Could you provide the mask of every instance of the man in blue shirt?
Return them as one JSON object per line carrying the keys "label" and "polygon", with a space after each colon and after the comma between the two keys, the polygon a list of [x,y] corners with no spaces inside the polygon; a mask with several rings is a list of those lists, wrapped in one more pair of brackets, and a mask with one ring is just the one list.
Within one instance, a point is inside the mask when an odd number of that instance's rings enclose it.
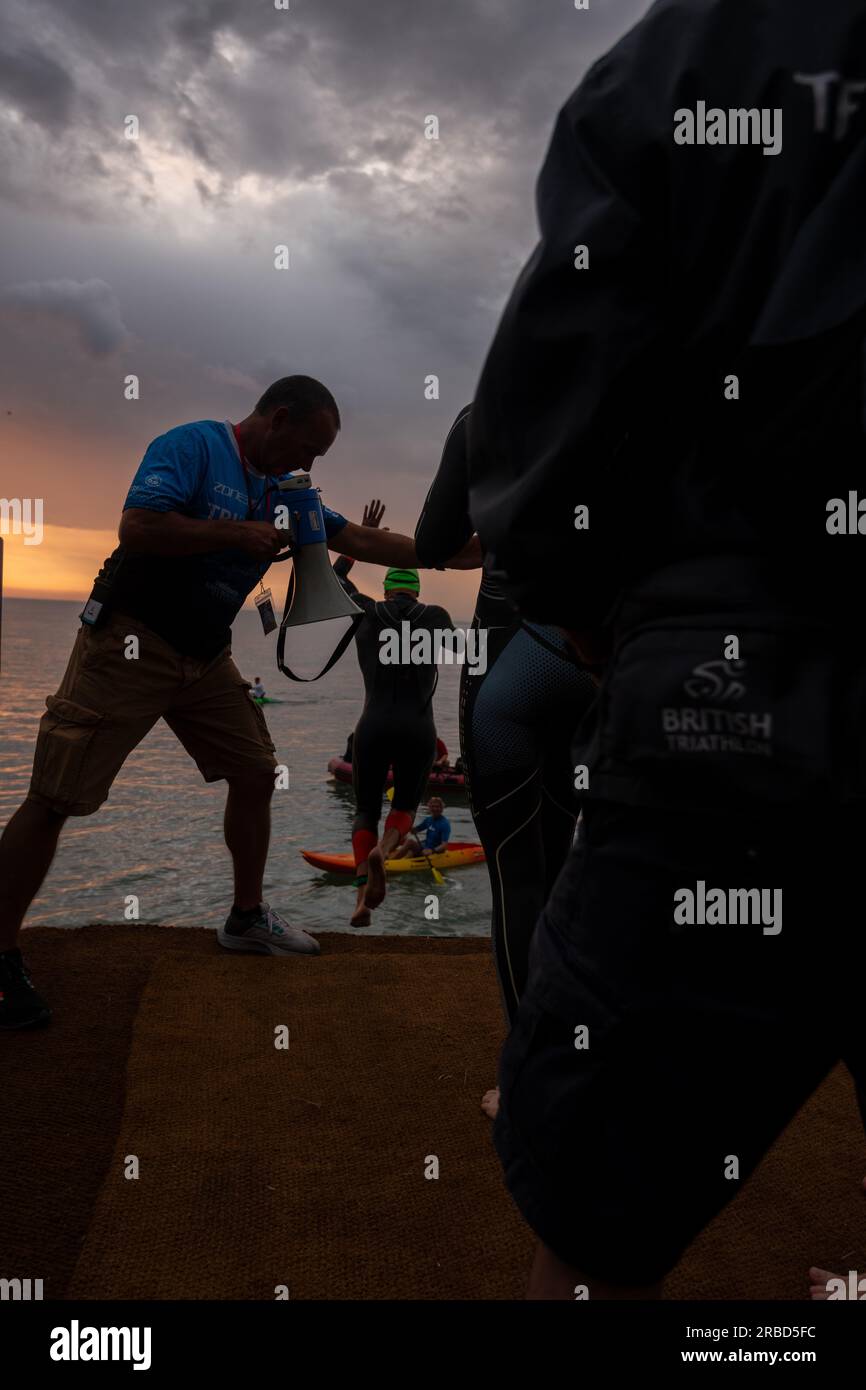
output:
{"label": "man in blue shirt", "polygon": [[[430,814],[412,828],[412,833],[391,857],[397,858],[422,854],[431,854],[445,848],[450,840],[451,832],[451,825],[444,813],[444,805],[440,797],[430,797],[428,805]],[[416,837],[426,831],[423,848]]]}
{"label": "man in blue shirt", "polygon": [[[235,427],[228,422],[202,421],[174,428],[150,444],[127,495],[121,527],[122,554],[117,550],[105,564],[113,581],[112,606],[141,620],[183,654],[207,659],[228,646],[232,622],[286,540],[286,530],[274,532],[275,511],[280,501],[277,478],[297,469],[309,471],[318,452],[324,454],[336,436],[335,420],[324,411],[318,425],[309,421],[304,442],[291,451],[291,467],[279,449],[270,463],[268,437],[262,433],[256,414]],[[329,542],[348,526],[345,517],[323,506],[325,526]],[[219,549],[200,550],[201,525],[188,526],[188,521],[212,523],[207,530],[221,542]]]}
{"label": "man in blue shirt", "polygon": [[[217,938],[226,949],[275,955],[319,952],[317,940],[284,920],[262,900],[276,760],[264,717],[230,655],[231,623],[286,541],[286,531],[274,525],[278,478],[311,466],[331,448],[340,427],[339,409],[327,388],[311,378],[296,375],[274,383],[240,424],[208,420],[174,428],[150,444],[127,497],[119,529],[120,544],[100,572],[60,688],[41,720],[29,795],[0,838],[0,1029],[47,1023],[51,1012],[33,988],[16,944],[20,925],[49,868],[65,818],[92,814],[103,802],[129,753],[163,717],[208,781],[227,780],[225,838],[234,866],[234,904]],[[414,540],[405,536],[358,525],[323,507],[328,546],[339,553],[386,566],[415,566]],[[476,553],[468,546],[454,567],[474,568]]]}

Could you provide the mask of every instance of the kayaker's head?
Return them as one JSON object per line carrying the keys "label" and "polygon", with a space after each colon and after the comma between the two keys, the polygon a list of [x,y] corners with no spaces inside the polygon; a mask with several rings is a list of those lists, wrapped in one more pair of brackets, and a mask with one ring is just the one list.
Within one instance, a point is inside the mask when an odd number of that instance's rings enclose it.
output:
{"label": "kayaker's head", "polygon": [[430,813],[433,818],[437,818],[443,815],[444,811],[444,804],[441,798],[434,796],[429,799],[428,806]]}
{"label": "kayaker's head", "polygon": [[384,592],[387,596],[397,593],[407,593],[416,596],[420,593],[420,581],[417,569],[410,569],[391,568],[386,571],[383,583]]}
{"label": "kayaker's head", "polygon": [[297,471],[310,471],[316,459],[326,454],[335,440],[341,424],[339,411],[331,392],[320,382],[310,377],[297,375],[283,378],[272,384],[263,394],[252,413],[238,425],[241,451],[248,464],[259,473],[275,477]]}

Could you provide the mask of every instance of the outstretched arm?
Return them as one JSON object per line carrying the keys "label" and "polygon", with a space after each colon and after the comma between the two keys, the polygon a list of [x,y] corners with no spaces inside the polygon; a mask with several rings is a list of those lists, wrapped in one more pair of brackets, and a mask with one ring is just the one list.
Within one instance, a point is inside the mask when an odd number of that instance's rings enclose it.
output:
{"label": "outstretched arm", "polygon": [[[349,573],[355,562],[354,558],[347,554],[341,554],[333,566],[333,570],[347,594],[354,596],[359,595],[359,590],[349,578]],[[385,506],[377,498],[365,505],[362,521],[362,526],[372,528],[378,528],[385,511]]]}
{"label": "outstretched arm", "polygon": [[[414,539],[394,532],[378,530],[348,522],[328,543],[331,550],[359,561],[400,568],[415,568],[419,566]],[[481,562],[481,553],[477,538],[473,538],[460,552],[449,559],[444,567],[458,569],[479,569]]]}

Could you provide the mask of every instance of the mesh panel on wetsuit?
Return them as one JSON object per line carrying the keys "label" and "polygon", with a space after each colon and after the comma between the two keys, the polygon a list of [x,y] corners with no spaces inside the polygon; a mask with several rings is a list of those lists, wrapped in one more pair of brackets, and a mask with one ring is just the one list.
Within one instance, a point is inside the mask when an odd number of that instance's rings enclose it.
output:
{"label": "mesh panel on wetsuit", "polygon": [[[533,764],[537,760],[537,749],[544,744],[546,732],[562,710],[573,706],[576,725],[586,708],[588,695],[594,690],[589,676],[563,657],[557,656],[521,629],[512,638],[492,669],[485,677],[475,703],[472,720],[473,755],[478,774],[484,775]],[[538,632],[550,642],[562,647],[562,633],[555,627],[538,627]]]}

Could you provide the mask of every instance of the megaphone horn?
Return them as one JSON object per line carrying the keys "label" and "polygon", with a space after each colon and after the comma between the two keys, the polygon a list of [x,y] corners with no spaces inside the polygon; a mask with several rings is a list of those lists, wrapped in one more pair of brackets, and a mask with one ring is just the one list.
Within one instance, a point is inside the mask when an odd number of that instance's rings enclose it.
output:
{"label": "megaphone horn", "polygon": [[[292,568],[277,646],[278,668],[292,680],[317,680],[333,666],[347,648],[364,613],[346,593],[334,572],[329,558],[325,528],[318,491],[312,487],[309,475],[304,473],[285,480],[278,485],[284,495],[293,550]],[[285,634],[289,628],[348,616],[353,621],[329,660],[317,676],[306,678],[297,676],[284,662]]]}

